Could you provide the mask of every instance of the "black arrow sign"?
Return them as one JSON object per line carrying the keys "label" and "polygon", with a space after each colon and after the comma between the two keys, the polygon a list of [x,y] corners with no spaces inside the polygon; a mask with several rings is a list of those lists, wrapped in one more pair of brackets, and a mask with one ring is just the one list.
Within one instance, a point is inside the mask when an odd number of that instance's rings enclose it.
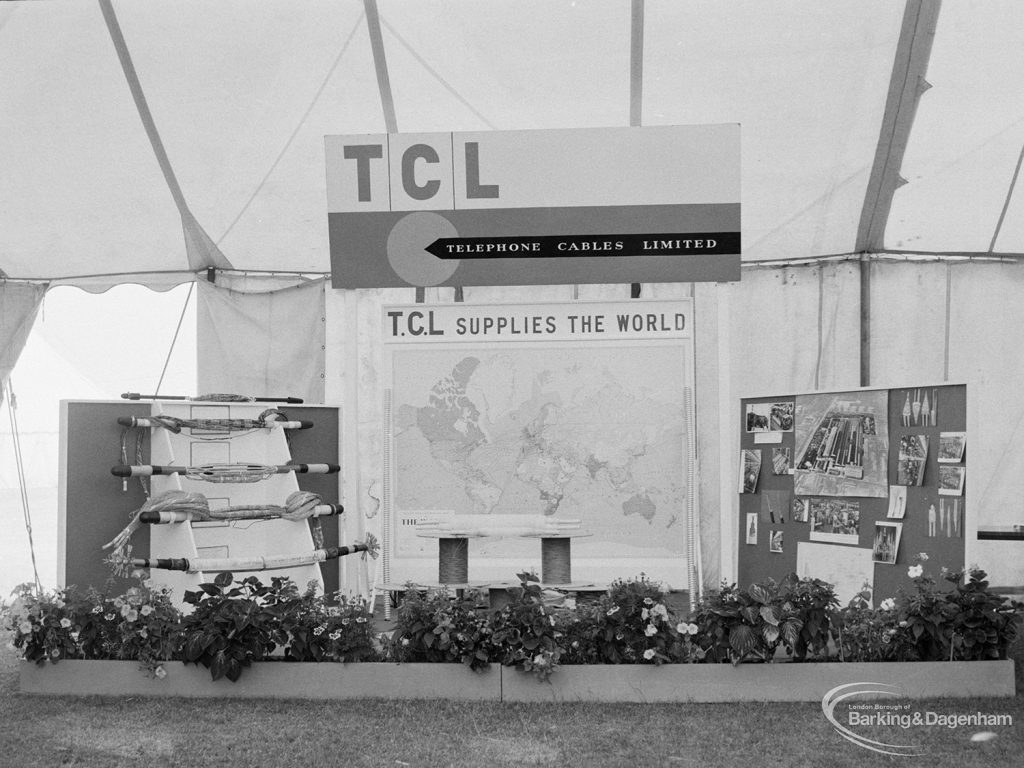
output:
{"label": "black arrow sign", "polygon": [[707,254],[740,254],[740,232],[701,232],[697,233],[678,233],[595,235],[517,236],[454,238],[442,238],[434,241],[424,249],[439,259],[537,258],[582,257],[617,257],[666,256]]}

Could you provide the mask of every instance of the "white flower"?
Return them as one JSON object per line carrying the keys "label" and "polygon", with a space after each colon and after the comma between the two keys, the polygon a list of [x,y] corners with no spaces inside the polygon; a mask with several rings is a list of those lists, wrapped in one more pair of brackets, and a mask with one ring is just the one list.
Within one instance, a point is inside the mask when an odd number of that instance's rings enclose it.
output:
{"label": "white flower", "polygon": [[908,568],[908,576],[912,578],[917,578],[923,576],[923,567],[920,565],[915,565]]}
{"label": "white flower", "polygon": [[656,604],[651,610],[651,614],[656,616],[667,617],[667,611],[666,607],[662,604]]}
{"label": "white flower", "polygon": [[881,610],[888,611],[894,610],[896,606],[895,600],[892,598],[887,598],[880,603]]}
{"label": "white flower", "polygon": [[641,617],[643,620],[647,620],[649,618],[650,612],[647,608],[643,608],[641,612]]}
{"label": "white flower", "polygon": [[325,625],[321,625],[314,628],[313,631],[314,636],[319,636],[325,631],[326,627]]}
{"label": "white flower", "polygon": [[62,599],[57,599],[55,602],[55,607],[59,609],[61,609],[65,607],[65,603]]}
{"label": "white flower", "polygon": [[533,664],[536,666],[545,666],[547,663],[547,661],[543,655],[544,654],[539,654],[533,658]]}
{"label": "white flower", "polygon": [[96,605],[98,606],[93,607],[92,611],[91,612],[95,614],[98,614],[103,612],[102,606]]}
{"label": "white flower", "polygon": [[409,638],[402,638],[401,643],[402,646],[408,646],[410,642]]}
{"label": "white flower", "polygon": [[141,606],[140,612],[143,616],[147,616],[151,614],[153,610],[152,606],[148,604]]}
{"label": "white flower", "polygon": [[619,606],[613,606],[612,608],[608,610],[606,614],[607,616],[611,616],[618,612],[620,610]]}
{"label": "white flower", "polygon": [[364,623],[368,620],[364,617],[360,616],[355,619],[356,623]]}
{"label": "white flower", "polygon": [[71,620],[65,617],[60,620],[60,626],[66,629],[72,626]]}
{"label": "white flower", "polygon": [[927,561],[929,558],[927,554],[928,553],[922,552],[918,554],[918,559],[921,561]]}
{"label": "white flower", "polygon": [[655,635],[658,631],[656,626],[652,624],[648,624],[645,629],[645,635],[649,637]]}
{"label": "white flower", "polygon": [[139,617],[138,611],[132,608],[124,615],[126,619],[130,622],[136,621]]}
{"label": "white flower", "polygon": [[654,603],[653,599],[649,597],[645,597],[643,601],[645,605],[649,606],[654,604],[652,603]]}
{"label": "white flower", "polygon": [[329,638],[332,640],[337,640],[341,637],[341,633],[340,630],[329,633]]}
{"label": "white flower", "polygon": [[697,625],[693,623],[687,625],[690,635],[696,635],[699,629]]}
{"label": "white flower", "polygon": [[24,621],[18,627],[19,631],[23,634],[31,634],[33,630],[33,626],[29,621]]}
{"label": "white flower", "polygon": [[655,655],[655,649],[646,649],[643,654],[644,659],[651,660]]}

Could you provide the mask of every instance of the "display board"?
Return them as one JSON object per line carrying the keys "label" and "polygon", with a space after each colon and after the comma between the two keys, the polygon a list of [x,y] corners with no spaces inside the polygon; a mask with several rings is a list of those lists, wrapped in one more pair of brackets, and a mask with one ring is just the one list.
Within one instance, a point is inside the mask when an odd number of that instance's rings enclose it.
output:
{"label": "display board", "polygon": [[[385,483],[383,497],[383,565],[386,581],[434,582],[438,573],[438,541],[420,535],[424,523],[516,516],[580,522],[579,536],[571,541],[573,579],[602,584],[644,574],[679,589],[686,587],[695,537],[688,531],[695,456],[689,443],[694,421],[685,404],[693,386],[692,300],[579,302],[568,304],[389,306],[383,308],[385,368]],[[482,535],[469,540],[469,581],[507,582],[525,567],[541,571],[541,542],[518,535]]]}
{"label": "display board", "polygon": [[791,572],[832,582],[843,605],[867,582],[872,585],[875,604],[912,584],[907,567],[917,564],[920,553],[928,555],[923,567],[937,579],[942,567],[957,571],[965,567],[967,468],[966,386],[948,384],[751,398],[740,400],[740,455],[737,460],[739,501],[738,584],[743,587],[770,577],[779,580]]}
{"label": "display board", "polygon": [[[141,431],[141,462],[136,462],[135,439],[130,440],[128,462],[122,455],[122,434],[126,428],[118,424],[118,417],[148,417],[152,410],[149,402],[123,401],[62,401],[58,525],[58,584],[122,590],[131,584],[127,580],[115,576],[104,559],[108,553],[102,547],[123,529],[133,513],[145,503],[147,498],[139,479],[113,477],[111,467],[125,463],[143,463],[151,460],[151,437],[148,429]],[[293,463],[339,462],[340,411],[336,406],[288,405],[279,407],[291,419],[311,421],[314,428],[289,431],[290,452]],[[339,483],[337,475],[298,474],[299,489],[321,495],[325,503],[339,504]],[[131,543],[134,557],[150,557],[150,527],[143,525],[132,537]],[[337,546],[339,542],[339,520],[333,516],[320,519],[325,546]],[[321,568],[324,590],[329,593],[339,590],[337,565],[328,561]]]}

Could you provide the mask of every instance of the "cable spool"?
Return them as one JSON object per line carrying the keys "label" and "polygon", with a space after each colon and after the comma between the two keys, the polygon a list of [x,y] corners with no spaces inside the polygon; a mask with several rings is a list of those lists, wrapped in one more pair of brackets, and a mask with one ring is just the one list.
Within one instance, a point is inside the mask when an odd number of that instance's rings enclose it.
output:
{"label": "cable spool", "polygon": [[468,538],[438,538],[439,550],[439,574],[438,579],[440,584],[468,584]]}
{"label": "cable spool", "polygon": [[546,537],[541,539],[541,581],[545,584],[571,584],[571,539],[567,537]]}

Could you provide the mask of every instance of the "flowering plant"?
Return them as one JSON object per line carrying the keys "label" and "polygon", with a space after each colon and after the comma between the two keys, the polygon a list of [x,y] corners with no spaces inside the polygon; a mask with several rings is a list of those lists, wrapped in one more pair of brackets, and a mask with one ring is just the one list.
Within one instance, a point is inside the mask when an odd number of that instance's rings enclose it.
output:
{"label": "flowering plant", "polygon": [[463,663],[478,672],[489,665],[491,651],[491,632],[486,606],[475,592],[470,592],[465,599],[452,596],[446,589],[421,591],[408,585],[403,599],[398,608],[396,626],[388,645],[388,656],[398,662],[436,662]]}
{"label": "flowering plant", "polygon": [[597,659],[599,663],[644,663],[657,665],[668,662],[693,661],[703,657],[703,650],[693,642],[697,631],[696,625],[681,621],[667,606],[667,596],[661,585],[651,581],[642,573],[638,580],[615,580],[600,601],[601,610],[597,612]]}
{"label": "flowering plant", "polygon": [[925,573],[923,564],[928,558],[926,553],[919,553],[916,564],[907,570],[915,584],[913,592],[900,590],[894,602],[898,625],[891,641],[897,645],[896,656],[902,660],[961,660],[1006,658],[1007,649],[1017,637],[1024,604],[990,593],[986,572],[976,567],[968,569],[966,582],[964,571],[953,571],[943,568],[940,575],[947,585],[939,585],[934,578]]}
{"label": "flowering plant", "polygon": [[5,628],[13,632],[12,642],[15,648],[20,649],[25,660],[43,664],[47,661],[55,663],[64,658],[81,658],[81,652],[75,633],[74,625],[66,610],[68,593],[64,590],[49,592],[38,590],[33,584],[21,584],[13,593],[15,599],[6,611]]}
{"label": "flowering plant", "polygon": [[164,677],[162,663],[175,657],[180,635],[182,614],[172,603],[167,589],[154,590],[142,582],[137,586],[131,587],[121,596],[112,598],[96,594],[96,603],[91,611],[82,618],[80,636],[84,645],[94,633],[105,641],[110,658],[138,660],[142,668],[154,677]]}
{"label": "flowering plant", "polygon": [[346,598],[338,593],[334,597],[336,604],[332,604],[325,595],[317,595],[317,584],[312,581],[305,592],[279,603],[282,628],[287,637],[284,653],[287,660],[348,662],[373,661],[379,658],[372,616],[365,599],[358,596]]}
{"label": "flowering plant", "polygon": [[13,643],[16,648],[22,648],[24,659],[41,663],[47,660],[55,663],[61,659],[113,659],[136,660],[152,675],[162,676],[161,662],[173,659],[176,650],[181,617],[179,611],[172,605],[166,592],[152,590],[142,582],[116,598],[91,589],[83,593],[73,587],[49,592],[37,590],[33,585],[22,585],[15,590],[16,599],[8,612],[7,626],[14,632]]}
{"label": "flowering plant", "polygon": [[546,680],[561,662],[563,634],[555,615],[555,609],[545,605],[544,596],[536,574],[523,572],[518,574],[520,585],[509,589],[511,601],[493,614],[491,621],[494,658],[503,665],[534,673],[540,680]]}

